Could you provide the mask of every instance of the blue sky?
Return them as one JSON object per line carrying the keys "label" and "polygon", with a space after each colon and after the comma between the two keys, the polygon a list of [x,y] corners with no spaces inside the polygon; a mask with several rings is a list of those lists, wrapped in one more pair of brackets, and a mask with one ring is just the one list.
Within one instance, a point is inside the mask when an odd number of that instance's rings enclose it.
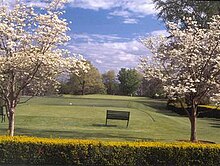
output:
{"label": "blue sky", "polygon": [[151,0],[76,0],[72,0],[66,8],[66,12],[65,17],[73,23],[69,25],[71,29],[70,35],[72,39],[68,47],[73,52],[82,54],[86,58],[89,60],[102,72],[109,70],[114,70],[118,71],[121,67],[128,68],[133,68],[137,66],[140,57],[146,55],[147,51],[143,45],[139,42],[139,38],[153,34],[164,34],[166,30],[162,21],[157,20],[156,11]]}
{"label": "blue sky", "polygon": [[[81,54],[87,59],[89,60],[102,72],[109,70],[113,70],[117,71],[121,68],[133,68],[137,66],[140,56],[147,56],[147,50],[138,40],[146,36],[166,33],[165,28],[162,21],[158,21],[156,15],[157,11],[154,9],[154,5],[151,0],[69,0],[69,2],[65,7],[66,12],[63,17],[65,17],[70,23],[69,25],[72,30],[68,32],[72,40],[68,43],[67,47],[71,52]],[[29,1],[28,2],[42,7],[45,4],[41,0]]]}

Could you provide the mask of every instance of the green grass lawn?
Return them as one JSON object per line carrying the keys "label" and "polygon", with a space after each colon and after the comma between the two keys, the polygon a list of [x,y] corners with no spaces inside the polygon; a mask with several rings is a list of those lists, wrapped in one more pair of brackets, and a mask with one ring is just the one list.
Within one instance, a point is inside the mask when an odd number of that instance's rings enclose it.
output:
{"label": "green grass lawn", "polygon": [[[110,140],[119,141],[132,141],[137,140],[142,141],[173,141],[183,139],[189,139],[190,131],[190,124],[188,118],[180,116],[165,109],[166,103],[165,101],[157,100],[141,97],[110,96],[106,95],[96,95],[74,96],[67,95],[60,97],[36,97],[24,104],[20,104],[16,110],[15,135],[23,135],[45,137],[50,137],[90,139]],[[213,141],[220,144],[220,119],[212,119],[204,118],[202,119],[198,119],[198,139]],[[126,121],[110,120],[108,122],[108,126],[105,126],[105,115],[107,109],[118,110],[125,110],[131,112],[129,127],[126,129]],[[0,123],[0,135],[7,135],[7,120],[6,123]]]}

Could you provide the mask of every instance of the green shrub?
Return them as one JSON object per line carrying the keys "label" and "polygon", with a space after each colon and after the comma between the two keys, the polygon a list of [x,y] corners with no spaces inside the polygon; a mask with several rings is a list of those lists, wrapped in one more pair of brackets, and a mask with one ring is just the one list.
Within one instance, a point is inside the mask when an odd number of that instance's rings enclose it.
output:
{"label": "green shrub", "polygon": [[152,165],[204,165],[220,165],[220,144],[203,144],[181,143],[170,143],[148,142],[103,142],[88,140],[53,139],[29,137],[0,137],[0,164],[9,164],[46,165],[127,165],[135,165],[139,166]]}

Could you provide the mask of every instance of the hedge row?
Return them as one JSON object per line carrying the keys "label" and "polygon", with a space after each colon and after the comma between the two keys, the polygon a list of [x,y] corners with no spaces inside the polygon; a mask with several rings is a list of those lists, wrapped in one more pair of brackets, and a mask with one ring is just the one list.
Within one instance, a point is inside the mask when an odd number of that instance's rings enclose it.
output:
{"label": "hedge row", "polygon": [[[198,117],[204,118],[202,117],[215,118],[220,118],[220,110],[215,108],[216,107],[210,107],[202,105],[200,107],[199,105],[197,109],[198,113]],[[173,105],[167,105],[167,109],[171,110],[172,111],[181,115],[187,115],[185,111],[180,107],[177,107]],[[189,112],[190,114],[191,112],[191,108],[187,108],[187,109]]]}
{"label": "hedge row", "polygon": [[104,142],[80,140],[52,139],[29,137],[15,137],[11,138],[7,137],[0,137],[0,164],[6,164],[47,165],[90,165],[88,166],[97,165],[133,165],[141,166],[154,165],[185,165],[183,166],[192,165],[214,165],[212,166],[220,165],[220,144],[201,144],[179,143],[170,143],[148,142]]}

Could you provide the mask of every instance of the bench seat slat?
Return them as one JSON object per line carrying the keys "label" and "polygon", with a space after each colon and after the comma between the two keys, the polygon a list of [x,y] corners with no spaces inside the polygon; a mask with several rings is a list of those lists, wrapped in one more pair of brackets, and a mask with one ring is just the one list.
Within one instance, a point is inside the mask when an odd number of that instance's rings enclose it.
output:
{"label": "bench seat slat", "polygon": [[122,120],[127,120],[127,128],[128,126],[130,114],[130,112],[126,111],[119,111],[111,110],[107,110],[106,115],[106,126],[107,124],[107,119]]}
{"label": "bench seat slat", "polygon": [[124,120],[128,120],[129,118],[128,117],[118,116],[107,116],[107,119],[111,119]]}

